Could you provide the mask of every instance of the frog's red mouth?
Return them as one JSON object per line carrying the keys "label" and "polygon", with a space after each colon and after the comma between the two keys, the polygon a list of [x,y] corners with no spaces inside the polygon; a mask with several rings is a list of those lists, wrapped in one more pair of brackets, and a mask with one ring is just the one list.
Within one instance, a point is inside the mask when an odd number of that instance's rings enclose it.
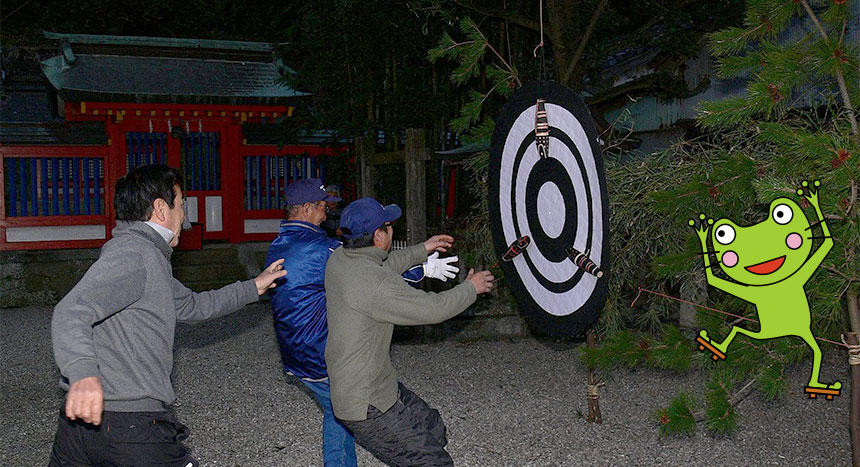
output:
{"label": "frog's red mouth", "polygon": [[783,264],[785,260],[785,255],[777,258],[754,265],[746,267],[744,268],[753,274],[764,275],[769,274],[774,272],[780,268]]}

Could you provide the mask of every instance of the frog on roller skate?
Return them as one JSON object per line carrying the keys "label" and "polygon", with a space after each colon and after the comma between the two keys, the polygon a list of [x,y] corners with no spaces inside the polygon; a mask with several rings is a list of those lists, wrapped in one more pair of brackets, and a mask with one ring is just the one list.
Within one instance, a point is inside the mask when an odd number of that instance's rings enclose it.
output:
{"label": "frog on roller skate", "polygon": [[[706,330],[701,330],[697,339],[699,349],[710,351],[714,360],[724,359],[729,346],[738,333],[760,340],[799,335],[813,351],[813,364],[811,376],[805,391],[812,399],[821,393],[829,400],[840,394],[841,383],[824,384],[819,381],[822,353],[811,331],[810,308],[803,288],[833,246],[828,227],[819,205],[818,191],[819,181],[810,184],[804,180],[797,194],[806,198],[815,209],[817,221],[811,225],[797,203],[785,196],[771,201],[768,219],[753,225],[742,227],[725,218],[714,221],[701,214],[698,228],[695,220],[690,220],[689,225],[694,227],[701,243],[705,269],[708,284],[753,304],[756,308],[760,323],[760,331],[755,332],[734,325],[726,338],[720,342],[711,339]],[[813,227],[820,223],[824,238],[820,247],[812,253]],[[715,255],[722,270],[732,281],[716,277],[711,268],[710,253]],[[707,245],[709,235],[715,251],[709,251]]]}

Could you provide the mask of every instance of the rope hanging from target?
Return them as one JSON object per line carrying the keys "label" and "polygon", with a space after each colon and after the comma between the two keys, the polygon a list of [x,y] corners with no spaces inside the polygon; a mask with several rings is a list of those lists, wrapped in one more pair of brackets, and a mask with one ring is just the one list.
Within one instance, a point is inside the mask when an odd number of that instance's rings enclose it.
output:
{"label": "rope hanging from target", "polygon": [[537,44],[533,51],[533,57],[537,59],[538,57],[538,51],[540,48],[540,57],[538,63],[538,80],[541,82],[547,81],[545,62],[545,43],[544,39],[543,12],[543,0],[539,0],[539,18],[540,40],[539,44]]}
{"label": "rope hanging from target", "polygon": [[539,11],[540,33],[540,43],[534,48],[533,52],[533,56],[537,59],[537,53],[538,49],[543,48],[544,44],[544,39],[543,16],[543,0],[539,0]]}

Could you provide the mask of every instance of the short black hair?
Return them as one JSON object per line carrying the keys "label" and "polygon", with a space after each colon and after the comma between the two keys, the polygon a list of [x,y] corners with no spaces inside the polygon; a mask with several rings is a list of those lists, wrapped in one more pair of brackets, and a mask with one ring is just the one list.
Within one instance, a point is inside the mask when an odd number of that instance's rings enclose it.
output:
{"label": "short black hair", "polygon": [[148,221],[153,213],[153,202],[161,197],[172,209],[174,206],[174,199],[176,195],[176,187],[182,188],[182,178],[178,171],[165,165],[145,165],[136,168],[117,181],[114,198],[114,203],[117,220],[136,221]]}
{"label": "short black hair", "polygon": [[285,205],[284,210],[284,218],[289,220],[292,217],[298,215],[299,209],[304,205],[300,204],[296,204],[292,205]]}
{"label": "short black hair", "polygon": [[374,246],[373,238],[376,231],[366,234],[360,237],[349,239],[351,238],[344,238],[343,245],[344,248],[351,249],[363,248],[367,247]]}

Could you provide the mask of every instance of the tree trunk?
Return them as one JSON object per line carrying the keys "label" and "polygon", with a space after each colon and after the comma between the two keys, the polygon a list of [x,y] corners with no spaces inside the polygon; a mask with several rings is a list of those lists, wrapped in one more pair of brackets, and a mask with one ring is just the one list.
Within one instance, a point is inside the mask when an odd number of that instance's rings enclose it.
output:
{"label": "tree trunk", "polygon": [[603,11],[609,2],[608,0],[601,0],[593,13],[585,31],[581,36],[580,41],[572,58],[563,72],[563,81],[568,82],[573,81],[574,76],[576,81],[579,81],[582,74],[576,69],[599,19]]}
{"label": "tree trunk", "polygon": [[[573,86],[563,79],[574,51],[574,47],[569,44],[565,43],[564,34],[572,23],[569,17],[572,11],[576,11],[576,2],[572,0],[547,0],[544,15],[544,24],[550,26],[549,30],[544,34],[544,42],[550,41],[552,48],[554,72],[556,81],[565,86],[575,89],[578,86]],[[544,51],[538,50],[538,58]]]}
{"label": "tree trunk", "polygon": [[846,342],[855,349],[849,351],[849,357],[851,385],[850,394],[851,399],[850,404],[849,418],[852,454],[852,465],[856,467],[860,467],[860,347],[860,333],[855,332],[845,334]]}
{"label": "tree trunk", "polygon": [[[706,303],[708,295],[706,287],[699,278],[686,281],[681,285],[680,292],[680,297],[687,301],[695,303]],[[698,332],[697,325],[697,306],[682,302],[680,306],[679,315],[679,328],[684,331],[692,331],[694,334]]]}
{"label": "tree trunk", "polygon": [[854,289],[849,289],[846,295],[847,308],[852,332],[856,333],[860,333],[860,303],[858,303],[858,291]]}

